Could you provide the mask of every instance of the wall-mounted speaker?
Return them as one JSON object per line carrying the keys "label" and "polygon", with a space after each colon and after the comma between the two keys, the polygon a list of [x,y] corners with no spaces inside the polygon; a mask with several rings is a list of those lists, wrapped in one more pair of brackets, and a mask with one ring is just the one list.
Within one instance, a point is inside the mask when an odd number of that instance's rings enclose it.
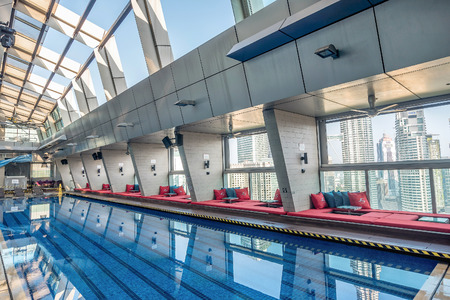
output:
{"label": "wall-mounted speaker", "polygon": [[62,159],[61,162],[62,165],[67,165],[68,164],[68,160],[66,159]]}
{"label": "wall-mounted speaker", "polygon": [[100,160],[102,160],[102,152],[97,152],[97,158]]}
{"label": "wall-mounted speaker", "polygon": [[94,153],[92,154],[93,160],[98,160],[98,158],[97,153]]}

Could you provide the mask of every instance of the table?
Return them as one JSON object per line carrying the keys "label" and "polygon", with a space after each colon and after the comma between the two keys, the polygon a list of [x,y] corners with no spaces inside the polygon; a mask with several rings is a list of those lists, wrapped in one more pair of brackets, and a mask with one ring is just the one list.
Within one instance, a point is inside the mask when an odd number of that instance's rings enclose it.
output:
{"label": "table", "polygon": [[270,199],[268,200],[260,200],[260,202],[264,203],[264,206],[269,207],[271,207],[276,208],[281,206],[281,204],[276,204],[280,202],[277,200]]}
{"label": "table", "polygon": [[339,206],[335,208],[334,207],[332,213],[343,214],[349,214],[349,215],[353,214],[357,215],[364,214],[362,213],[356,212],[362,208],[363,207],[357,206]]}
{"label": "table", "polygon": [[449,224],[449,218],[441,217],[435,217],[423,216],[419,218],[418,221],[432,222],[437,223]]}
{"label": "table", "polygon": [[165,193],[164,195],[168,197],[176,196],[178,194],[176,193]]}
{"label": "table", "polygon": [[236,200],[240,199],[236,197],[226,197],[221,199],[226,201],[224,202],[227,203],[233,203],[233,201],[236,202]]}

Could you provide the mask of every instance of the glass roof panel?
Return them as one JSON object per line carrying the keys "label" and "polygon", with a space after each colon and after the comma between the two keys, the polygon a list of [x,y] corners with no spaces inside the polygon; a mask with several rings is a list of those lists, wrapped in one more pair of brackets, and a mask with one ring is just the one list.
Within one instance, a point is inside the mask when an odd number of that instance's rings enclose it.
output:
{"label": "glass roof panel", "polygon": [[90,13],[86,19],[106,30],[110,28],[114,22],[118,17],[127,4],[129,0],[117,0],[113,1],[107,0],[97,0],[94,5]]}
{"label": "glass roof panel", "polygon": [[37,40],[40,32],[40,27],[37,27],[16,15],[14,22],[14,29],[18,32],[19,32],[33,39]]}
{"label": "glass roof panel", "polygon": [[90,71],[97,99],[99,105],[101,105],[107,102],[105,93],[101,79],[96,59],[93,59],[93,60],[89,65],[88,67]]}
{"label": "glass roof panel", "polygon": [[[117,44],[127,86],[131,87],[143,79],[149,76],[143,51],[140,40],[133,11],[131,11],[123,21],[114,34]],[[131,48],[130,45],[136,45]]]}
{"label": "glass roof panel", "polygon": [[15,36],[15,41],[14,48],[17,48],[28,53],[32,53],[34,49],[36,44],[36,40],[31,39],[31,38],[24,35],[19,32],[17,32]]}
{"label": "glass roof panel", "polygon": [[26,69],[21,69],[7,64],[5,68],[5,69],[4,73],[22,80],[24,80],[26,73]]}
{"label": "glass roof panel", "polygon": [[26,70],[28,67],[28,62],[25,61],[21,59],[10,54],[8,54],[7,59],[7,63],[11,65],[19,68],[24,69]]}
{"label": "glass roof panel", "polygon": [[58,74],[55,74],[53,78],[53,81],[65,87],[69,85],[71,81],[71,79],[64,77]]}
{"label": "glass roof panel", "polygon": [[[72,60],[81,64],[82,66],[87,59],[93,51],[93,49],[75,40],[74,40],[66,55],[66,57]],[[64,60],[64,64],[68,63],[66,62],[68,61]]]}
{"label": "glass roof panel", "polygon": [[78,1],[70,0],[60,0],[58,4],[68,9],[81,16],[85,10],[89,1],[90,0],[76,0]]}
{"label": "glass roof panel", "polygon": [[58,31],[51,28],[49,28],[42,45],[47,48],[59,54],[63,51],[69,39],[69,37],[63,34]]}
{"label": "glass roof panel", "polygon": [[[48,70],[36,65],[34,65],[31,73],[30,78],[31,81],[36,83],[43,86],[51,74],[51,71]],[[33,75],[37,75],[43,79],[35,79],[37,78]],[[45,81],[41,80],[44,79]]]}
{"label": "glass roof panel", "polygon": [[40,28],[42,27],[42,23],[35,19],[17,10],[15,11],[15,15],[18,19],[19,18],[33,26],[33,27]]}

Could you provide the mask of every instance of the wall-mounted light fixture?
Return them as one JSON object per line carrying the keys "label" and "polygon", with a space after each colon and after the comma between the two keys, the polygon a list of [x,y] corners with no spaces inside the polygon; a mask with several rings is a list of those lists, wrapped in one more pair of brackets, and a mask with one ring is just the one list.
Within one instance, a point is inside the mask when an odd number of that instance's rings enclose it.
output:
{"label": "wall-mounted light fixture", "polygon": [[302,161],[306,164],[308,164],[308,158],[307,153],[305,153],[302,155],[301,156],[300,160]]}
{"label": "wall-mounted light fixture", "polygon": [[123,163],[119,163],[119,174],[120,172],[123,177]]}
{"label": "wall-mounted light fixture", "polygon": [[128,123],[122,122],[124,123],[119,123],[115,126],[117,127],[122,128],[130,127],[134,127],[134,124],[132,123]]}
{"label": "wall-mounted light fixture", "polygon": [[339,57],[339,50],[335,48],[336,47],[332,44],[329,44],[329,45],[322,47],[316,50],[314,53],[315,54],[322,58],[333,57],[331,58],[335,59]]}
{"label": "wall-mounted light fixture", "polygon": [[83,167],[81,171],[82,177],[85,177],[85,171]]}
{"label": "wall-mounted light fixture", "polygon": [[196,105],[196,101],[192,100],[180,100],[176,102],[173,104],[180,107],[188,106],[189,105],[194,106]]}
{"label": "wall-mounted light fixture", "polygon": [[99,177],[100,175],[101,169],[101,165],[97,165],[97,173]]}
{"label": "wall-mounted light fixture", "polygon": [[204,169],[208,169],[210,165],[209,156],[209,154],[203,154],[204,165]]}

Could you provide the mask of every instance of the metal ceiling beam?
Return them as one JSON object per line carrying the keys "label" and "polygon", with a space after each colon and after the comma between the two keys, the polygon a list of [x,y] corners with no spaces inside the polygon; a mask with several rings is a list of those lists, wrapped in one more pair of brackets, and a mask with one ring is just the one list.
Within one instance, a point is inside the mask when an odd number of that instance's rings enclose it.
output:
{"label": "metal ceiling beam", "polygon": [[[56,71],[60,66],[71,46],[72,45],[75,38],[81,29],[96,1],[97,0],[90,0],[85,10],[82,15],[78,24],[74,31],[74,35],[70,38],[61,54],[59,59],[55,66],[54,70],[53,71],[49,77],[46,84],[45,85],[42,93],[38,98],[34,106],[29,115],[27,120],[31,120],[30,119],[36,108],[39,103],[42,96],[47,89],[53,78],[56,73]],[[61,98],[63,97],[62,95]]]}
{"label": "metal ceiling beam", "polygon": [[[121,24],[131,11],[132,10],[131,1],[129,1],[116,20],[112,25],[103,38],[98,47],[99,49],[104,47],[105,45]],[[95,58],[94,51],[93,51],[84,64],[83,64],[75,78],[76,79],[80,78],[89,65],[94,59]],[[72,83],[70,83],[66,88],[62,94],[61,98],[65,97],[72,87]]]}
{"label": "metal ceiling beam", "polygon": [[[46,24],[48,21],[50,17],[53,10],[55,3],[56,5],[56,0],[52,0],[50,4],[49,9],[47,12],[45,22],[43,23],[34,49],[24,78],[22,86],[19,92],[19,94],[17,98],[16,104],[17,106],[19,102],[24,89],[25,84],[28,80],[29,74],[30,74],[33,67],[33,63],[32,63],[37,54],[37,52],[45,34],[47,26]],[[15,10],[13,7],[12,15],[12,19],[15,14]],[[15,0],[14,4],[15,6],[17,2]],[[15,107],[14,110],[13,115],[15,112]]]}

